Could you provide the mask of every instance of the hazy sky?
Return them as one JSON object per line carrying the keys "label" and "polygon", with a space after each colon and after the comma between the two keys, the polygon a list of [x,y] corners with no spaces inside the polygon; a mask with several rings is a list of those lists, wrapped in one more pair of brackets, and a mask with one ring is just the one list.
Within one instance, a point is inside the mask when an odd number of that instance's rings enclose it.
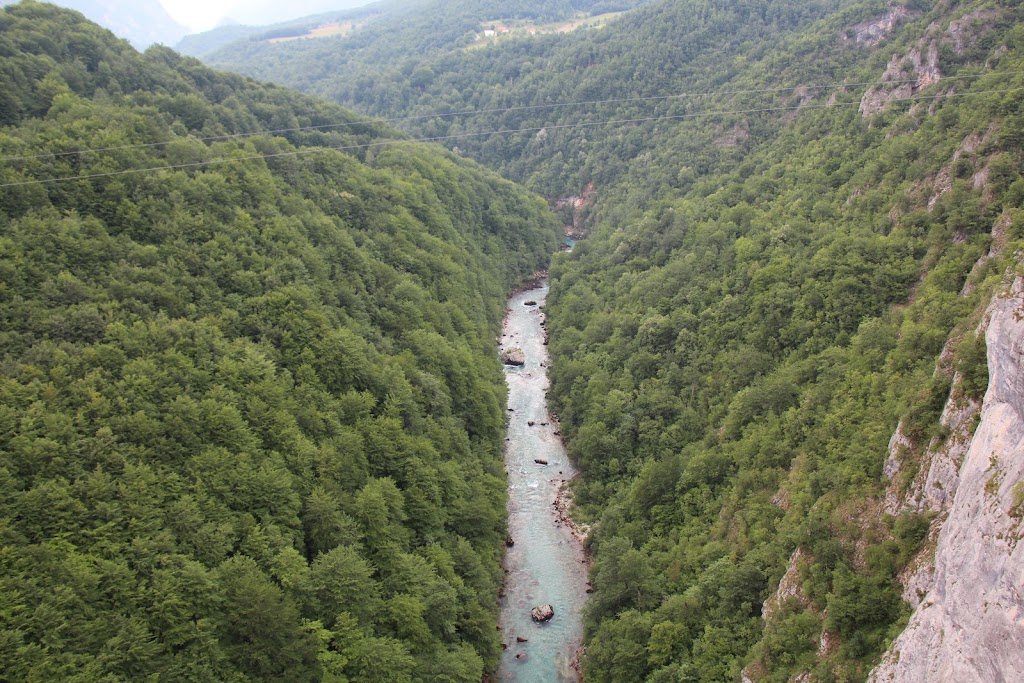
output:
{"label": "hazy sky", "polygon": [[241,4],[244,0],[160,0],[161,4],[173,19],[195,31],[203,31],[215,27],[227,14],[231,9]]}

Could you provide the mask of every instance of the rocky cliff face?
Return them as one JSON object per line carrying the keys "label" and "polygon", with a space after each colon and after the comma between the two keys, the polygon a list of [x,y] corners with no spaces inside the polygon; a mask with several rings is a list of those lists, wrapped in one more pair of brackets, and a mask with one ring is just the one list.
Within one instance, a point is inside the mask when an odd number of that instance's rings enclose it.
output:
{"label": "rocky cliff face", "polygon": [[[974,44],[989,31],[999,13],[991,10],[980,10],[965,15],[949,24],[945,30],[937,24],[930,25],[918,43],[903,55],[893,54],[878,84],[870,86],[863,96],[859,110],[862,116],[867,118],[885,109],[891,101],[909,99],[919,92],[941,81],[943,76],[939,67],[941,49],[946,46],[958,55]],[[873,47],[884,41],[895,28],[914,13],[902,6],[893,6],[886,16],[849,28],[840,38],[840,44],[861,43]],[[954,86],[949,92],[956,91]]]}
{"label": "rocky cliff face", "polygon": [[1024,680],[1024,550],[1018,543],[1024,533],[1021,519],[1024,512],[1024,364],[1024,279],[1017,278],[1009,292],[994,299],[988,310],[986,338],[990,379],[978,426],[964,456],[955,493],[948,508],[948,517],[939,532],[930,586],[915,611],[905,632],[896,640],[878,668],[869,677],[870,682],[986,682]]}

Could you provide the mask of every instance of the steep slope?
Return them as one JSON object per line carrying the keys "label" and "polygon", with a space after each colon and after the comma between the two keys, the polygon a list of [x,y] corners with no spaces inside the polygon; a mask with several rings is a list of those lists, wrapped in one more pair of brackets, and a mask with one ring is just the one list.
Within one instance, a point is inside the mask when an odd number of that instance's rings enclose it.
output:
{"label": "steep slope", "polygon": [[[853,86],[804,96],[791,90],[792,111],[713,118],[711,132],[689,124],[656,139],[664,148],[646,155],[593,205],[594,234],[554,268],[550,315],[555,403],[571,448],[588,475],[576,498],[595,520],[593,588],[586,668],[589,681],[732,680],[742,672],[747,681],[862,680],[903,624],[909,609],[900,603],[901,578],[928,534],[929,517],[910,509],[892,518],[884,514],[886,445],[899,420],[912,443],[946,438],[938,419],[951,387],[947,374],[934,372],[937,359],[971,375],[984,392],[977,350],[962,328],[1002,283],[1005,270],[1019,271],[1021,181],[1021,18],[1016,7],[947,3],[868,15],[840,15],[776,45],[749,73],[861,64],[838,72]],[[974,660],[943,664],[934,627],[916,641],[915,658],[981,681],[997,670],[1008,681],[1021,674],[1011,645],[974,647]],[[988,604],[989,622],[974,632],[975,595],[962,595],[946,617],[947,637],[978,644],[988,635],[1015,632],[1015,599]],[[1013,582],[1018,560],[1006,540],[962,545],[945,562],[1009,567],[995,582]],[[1016,469],[999,482],[998,528],[1016,528],[1007,516]],[[848,36],[869,35],[871,26],[887,27],[880,43],[856,45]],[[1011,245],[991,259],[982,258],[995,238]],[[964,580],[951,568],[948,581]]]}
{"label": "steep slope", "polygon": [[[1017,471],[998,460],[986,470],[967,455],[975,427],[969,414],[988,386],[986,353],[973,333],[994,292],[1010,284],[1021,268],[1024,137],[1024,14],[1010,0],[886,2],[681,0],[638,9],[599,31],[515,40],[476,49],[443,49],[423,35],[401,36],[358,60],[346,51],[282,51],[246,67],[372,112],[400,118],[416,135],[453,136],[447,143],[552,197],[574,195],[565,205],[592,235],[553,267],[550,305],[553,399],[572,454],[587,474],[577,493],[578,513],[593,523],[594,588],[587,626],[586,678],[595,681],[864,680],[908,622],[918,587],[948,593],[946,579],[930,588],[924,578],[938,542],[937,577],[966,560],[1009,568],[977,583],[998,586],[1015,576],[1017,557],[1008,543],[940,531],[980,501],[976,484],[992,482],[982,520],[996,530],[1015,529]],[[934,629],[952,624],[962,644],[1014,629],[1016,598],[980,605],[966,592],[933,617],[923,607],[880,671],[882,676],[908,645],[916,667],[927,659],[959,676],[983,678],[995,668],[1009,681],[1024,675],[1012,655],[993,662],[938,655]],[[943,509],[901,502],[909,489]],[[969,488],[946,494],[935,484],[956,479]],[[890,442],[907,457],[888,459]]]}
{"label": "steep slope", "polygon": [[905,632],[896,639],[881,666],[873,672],[870,680],[907,682],[1010,680],[1024,670],[1024,632],[1021,622],[1020,586],[1024,584],[1024,558],[1019,547],[1024,497],[1024,368],[1020,367],[1024,353],[1024,280],[1017,277],[1008,292],[996,295],[984,319],[989,383],[976,427],[958,470],[957,482],[948,492],[950,499],[948,515],[941,526],[933,559],[927,557],[930,590],[923,594]]}
{"label": "steep slope", "polygon": [[[416,50],[400,62],[376,65],[388,78],[361,79],[359,67],[296,75],[307,56],[282,52],[262,72],[375,113],[402,118],[416,134],[454,136],[448,143],[550,196],[577,194],[592,235],[553,267],[550,305],[553,399],[572,453],[587,475],[576,494],[580,513],[593,523],[594,588],[587,626],[586,677],[594,681],[863,680],[909,618],[901,580],[932,549],[926,509],[886,509],[888,443],[898,424],[908,445],[949,436],[940,419],[952,384],[946,366],[971,378],[970,398],[985,393],[984,355],[968,333],[1009,270],[1015,273],[1021,237],[1023,97],[1021,9],[1012,2],[691,2],[654,3],[597,32],[517,41],[487,49],[433,53]],[[978,562],[1009,562],[1001,548],[985,546]],[[1002,659],[1005,677],[1020,674],[1013,659]],[[523,132],[476,136],[475,131],[519,129]],[[1008,602],[994,621],[1014,618]],[[480,116],[438,115],[480,109]],[[984,258],[997,240],[1006,249]],[[999,480],[1000,496],[1016,484]]]}
{"label": "steep slope", "polygon": [[544,263],[557,243],[557,225],[543,202],[471,163],[400,139],[401,135],[335,107],[214,71],[162,48],[139,54],[74,13],[35,2],[0,10],[0,88],[4,126],[0,131],[0,533],[0,658],[4,680],[343,681],[480,680],[501,654],[495,627],[505,509],[501,457],[505,386],[494,344],[507,290]]}

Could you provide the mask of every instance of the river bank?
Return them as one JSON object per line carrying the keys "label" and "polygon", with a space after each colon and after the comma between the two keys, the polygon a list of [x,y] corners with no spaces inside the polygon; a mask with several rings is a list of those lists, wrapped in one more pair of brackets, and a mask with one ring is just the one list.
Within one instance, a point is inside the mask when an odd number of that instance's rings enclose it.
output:
{"label": "river bank", "polygon": [[[568,512],[572,500],[566,484],[578,475],[567,456],[556,419],[549,413],[546,401],[548,361],[543,306],[549,288],[541,276],[527,289],[522,289],[511,296],[499,344],[501,353],[515,348],[523,350],[524,365],[504,367],[509,388],[509,420],[505,459],[509,482],[508,525],[511,544],[507,549],[504,564],[506,578],[501,607],[501,629],[505,651],[495,680],[528,682],[579,681],[575,665],[582,638],[581,610],[587,596],[588,561],[582,543],[587,529],[572,522]],[[554,618],[544,623],[535,623],[529,613],[533,607],[548,604],[554,608]]]}

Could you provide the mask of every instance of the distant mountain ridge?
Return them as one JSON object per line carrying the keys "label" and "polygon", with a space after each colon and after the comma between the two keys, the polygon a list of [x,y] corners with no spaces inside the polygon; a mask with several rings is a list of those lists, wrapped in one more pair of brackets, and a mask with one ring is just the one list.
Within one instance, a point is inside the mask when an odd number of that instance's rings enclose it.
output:
{"label": "distant mountain ridge", "polygon": [[[54,4],[78,11],[88,18],[111,31],[119,37],[127,39],[138,49],[143,49],[152,44],[158,43],[170,46],[175,44],[188,33],[188,29],[174,20],[164,9],[158,0],[47,0]],[[0,0],[0,6],[14,4],[19,0]]]}
{"label": "distant mountain ridge", "polygon": [[282,33],[302,34],[313,30],[322,25],[346,20],[362,22],[406,10],[414,4],[414,0],[407,2],[400,0],[381,0],[371,3],[349,3],[349,9],[342,8],[318,14],[305,15],[299,18],[266,25],[254,25],[250,23],[232,23],[199,33],[187,35],[174,46],[175,50],[194,57],[203,58],[233,44],[253,40],[259,41],[265,37]]}

